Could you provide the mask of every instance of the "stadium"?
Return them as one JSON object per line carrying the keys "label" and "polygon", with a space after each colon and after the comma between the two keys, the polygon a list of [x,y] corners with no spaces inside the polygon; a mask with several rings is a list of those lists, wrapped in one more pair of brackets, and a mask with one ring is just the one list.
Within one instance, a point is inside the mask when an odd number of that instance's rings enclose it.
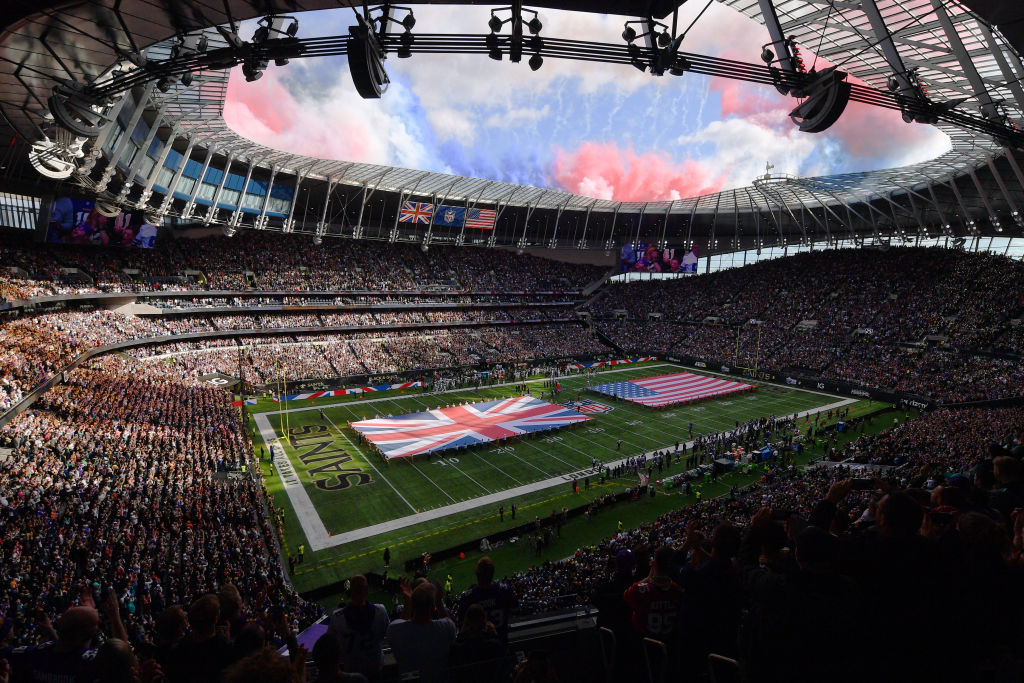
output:
{"label": "stadium", "polygon": [[0,14],[0,682],[610,681],[1023,680],[1024,543],[1024,132],[1024,7],[985,0],[729,0],[381,4],[176,0],[9,0]]}

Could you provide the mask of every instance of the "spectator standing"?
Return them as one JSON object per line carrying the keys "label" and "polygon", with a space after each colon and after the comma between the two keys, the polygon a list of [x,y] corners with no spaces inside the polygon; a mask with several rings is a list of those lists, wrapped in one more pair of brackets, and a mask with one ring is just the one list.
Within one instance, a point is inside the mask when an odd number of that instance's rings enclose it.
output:
{"label": "spectator standing", "polygon": [[328,631],[337,641],[341,657],[340,662],[342,670],[348,673],[358,673],[372,677],[377,675],[380,671],[382,660],[382,644],[389,625],[387,610],[383,605],[368,602],[368,582],[364,575],[355,575],[349,582],[349,604],[336,610],[331,614]]}
{"label": "spectator standing", "polygon": [[683,598],[683,591],[671,578],[670,571],[673,553],[672,549],[662,545],[655,553],[648,577],[633,584],[624,592],[624,600],[633,611],[632,624],[635,631],[642,636],[663,641],[667,641],[674,632]]}
{"label": "spectator standing", "polygon": [[[421,683],[447,682],[449,653],[456,638],[456,628],[454,622],[450,619],[439,589],[431,583],[425,581],[410,592],[406,592],[411,619],[395,619],[388,628],[387,636],[402,674],[419,672]],[[440,618],[434,618],[435,609]],[[403,591],[408,591],[407,587],[403,587]]]}
{"label": "spectator standing", "polygon": [[493,625],[502,644],[507,644],[509,613],[518,607],[519,601],[513,590],[503,583],[494,583],[495,566],[491,557],[483,557],[478,561],[476,569],[477,583],[464,592],[460,598],[458,608],[458,622],[462,623],[470,606],[478,604],[482,607],[489,622]]}
{"label": "spectator standing", "polygon": [[223,672],[233,662],[233,649],[229,640],[216,631],[220,616],[220,606],[218,597],[213,594],[206,594],[194,602],[189,609],[188,620],[192,631],[181,640],[168,663],[167,678],[170,683],[215,683],[220,680]]}

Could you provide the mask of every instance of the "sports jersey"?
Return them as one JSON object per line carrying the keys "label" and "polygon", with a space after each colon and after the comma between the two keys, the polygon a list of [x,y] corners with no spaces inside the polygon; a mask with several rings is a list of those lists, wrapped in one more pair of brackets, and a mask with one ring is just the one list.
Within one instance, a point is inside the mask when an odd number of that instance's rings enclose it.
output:
{"label": "sports jersey", "polygon": [[676,624],[683,598],[683,590],[674,581],[652,582],[649,578],[635,583],[624,592],[625,601],[633,611],[632,622],[635,632],[658,639],[663,638],[671,634]]}
{"label": "sports jersey", "polygon": [[387,610],[380,604],[368,603],[361,606],[350,605],[337,609],[332,613],[329,624],[329,632],[337,638],[341,652],[341,661],[344,672],[375,674],[381,669],[382,643],[389,624]]}
{"label": "sports jersey", "polygon": [[96,676],[95,657],[98,649],[90,647],[70,652],[55,652],[56,641],[49,641],[36,646],[25,646],[0,650],[0,659],[8,659],[15,674],[21,676],[11,680],[21,680],[33,683],[91,683]]}
{"label": "sports jersey", "polygon": [[502,642],[507,641],[509,613],[518,606],[518,599],[513,591],[505,585],[500,583],[492,583],[484,588],[476,583],[461,595],[458,607],[458,612],[460,623],[463,619],[468,608],[474,604],[480,604],[487,616],[487,620],[493,624]]}

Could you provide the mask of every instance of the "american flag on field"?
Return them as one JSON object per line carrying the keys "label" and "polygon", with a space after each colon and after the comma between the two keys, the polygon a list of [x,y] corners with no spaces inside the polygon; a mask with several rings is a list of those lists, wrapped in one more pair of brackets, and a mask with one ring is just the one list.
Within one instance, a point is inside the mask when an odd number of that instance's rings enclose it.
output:
{"label": "american flag on field", "polygon": [[590,387],[593,391],[614,396],[650,407],[659,407],[752,389],[753,386],[733,381],[690,373],[678,373],[669,375],[597,385]]}
{"label": "american flag on field", "polygon": [[399,222],[429,224],[433,213],[433,204],[429,203],[411,202],[408,201],[403,203],[399,218]]}
{"label": "american flag on field", "polygon": [[467,209],[465,215],[465,227],[479,229],[493,229],[496,221],[497,213],[495,210],[478,209]]}
{"label": "american flag on field", "polygon": [[521,396],[462,406],[458,406],[385,418],[379,418],[350,423],[351,427],[376,446],[387,459],[400,458],[514,437],[530,432],[550,430],[592,419],[575,411],[528,396]]}

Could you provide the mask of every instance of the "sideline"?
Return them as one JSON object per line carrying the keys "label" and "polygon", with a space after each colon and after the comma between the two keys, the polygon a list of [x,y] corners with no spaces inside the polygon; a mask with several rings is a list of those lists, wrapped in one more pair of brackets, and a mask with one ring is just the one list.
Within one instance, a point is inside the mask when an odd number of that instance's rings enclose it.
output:
{"label": "sideline", "polygon": [[[441,507],[434,508],[421,513],[393,519],[373,525],[335,535],[328,534],[304,487],[286,487],[285,490],[291,501],[310,546],[311,551],[319,551],[441,518],[456,513],[497,504],[507,500],[564,484],[574,478],[580,478],[597,473],[596,469],[588,468]],[[836,402],[796,413],[798,418],[856,403],[861,399],[847,398]],[[276,437],[265,414],[253,415],[258,421],[261,435],[269,448],[268,435]],[[601,465],[614,468],[625,463],[626,458]],[[672,450],[672,444],[645,452],[647,456],[666,449]],[[686,442],[687,448],[692,448],[693,440]],[[300,410],[316,409],[321,406],[314,407]],[[638,457],[638,453],[629,457]]]}

